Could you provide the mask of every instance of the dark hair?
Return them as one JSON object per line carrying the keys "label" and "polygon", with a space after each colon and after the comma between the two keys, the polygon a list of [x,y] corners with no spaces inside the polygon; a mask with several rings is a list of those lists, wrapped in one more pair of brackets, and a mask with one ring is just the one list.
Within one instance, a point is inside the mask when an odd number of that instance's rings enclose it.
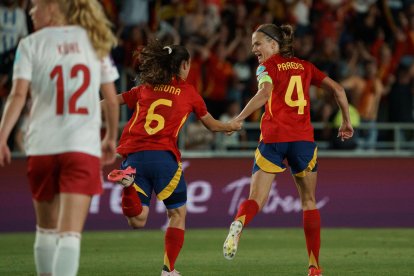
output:
{"label": "dark hair", "polygon": [[188,51],[184,46],[178,45],[172,45],[164,46],[157,40],[151,40],[141,51],[138,56],[138,72],[141,83],[146,83],[151,85],[164,84],[169,84],[174,76],[177,78],[180,72],[180,66],[183,61],[189,61],[190,55]]}
{"label": "dark hair", "polygon": [[259,26],[256,30],[256,32],[261,32],[266,35],[269,40],[275,40],[279,45],[280,51],[280,55],[288,58],[293,57],[294,53],[293,46],[293,29],[291,25],[287,25],[277,26],[273,24],[264,24]]}

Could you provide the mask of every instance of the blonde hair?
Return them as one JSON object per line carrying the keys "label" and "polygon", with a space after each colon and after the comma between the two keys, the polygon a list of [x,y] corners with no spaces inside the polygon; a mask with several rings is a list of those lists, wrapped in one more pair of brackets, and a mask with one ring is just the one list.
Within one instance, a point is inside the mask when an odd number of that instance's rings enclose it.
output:
{"label": "blonde hair", "polygon": [[92,45],[98,57],[102,58],[108,55],[111,49],[117,44],[117,40],[111,29],[112,24],[107,18],[100,3],[96,0],[43,0],[47,3],[56,3],[66,19],[68,24],[73,25],[78,25],[82,27],[86,30]]}

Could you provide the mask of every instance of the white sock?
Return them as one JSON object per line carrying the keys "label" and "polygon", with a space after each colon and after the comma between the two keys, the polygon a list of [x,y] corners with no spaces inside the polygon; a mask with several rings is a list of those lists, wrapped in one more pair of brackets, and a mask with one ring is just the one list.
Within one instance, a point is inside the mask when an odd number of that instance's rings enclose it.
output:
{"label": "white sock", "polygon": [[56,248],[58,235],[57,234],[56,229],[46,229],[36,226],[36,232],[34,246],[34,257],[36,268],[37,274],[44,276],[51,275],[52,272],[53,260]]}
{"label": "white sock", "polygon": [[60,236],[57,247],[53,262],[53,276],[75,276],[77,273],[79,265],[80,252],[81,234],[76,232],[62,232]]}

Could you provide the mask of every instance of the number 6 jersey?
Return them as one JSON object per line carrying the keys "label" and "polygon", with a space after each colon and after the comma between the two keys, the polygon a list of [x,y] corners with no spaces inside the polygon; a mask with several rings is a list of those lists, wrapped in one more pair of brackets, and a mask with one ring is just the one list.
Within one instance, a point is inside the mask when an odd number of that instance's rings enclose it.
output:
{"label": "number 6 jersey", "polygon": [[28,155],[38,155],[55,154],[65,152],[81,152],[97,156],[101,156],[100,139],[101,116],[99,90],[101,84],[112,82],[118,78],[118,73],[108,56],[99,61],[84,29],[78,26],[65,26],[63,27],[48,27],[34,33],[20,41],[16,54],[13,75],[13,80],[22,79],[30,81],[30,91],[32,103],[26,140],[26,151]]}
{"label": "number 6 jersey", "polygon": [[311,63],[297,58],[285,58],[277,54],[271,57],[262,64],[258,66],[256,74],[259,86],[265,82],[270,82],[273,86],[271,97],[265,106],[265,112],[262,117],[261,124],[261,137],[264,143],[289,142],[298,141],[314,141],[314,134],[310,119],[310,103],[309,88],[311,84],[319,86],[326,76]]}
{"label": "number 6 jersey", "polygon": [[150,86],[151,85],[141,85],[130,90],[122,94],[123,99],[130,109],[134,110],[132,117],[124,128],[117,151],[119,154],[124,155],[140,151],[149,150],[162,150],[171,151],[175,156],[178,162],[181,159],[177,144],[178,135],[180,130],[184,124],[190,113],[194,112],[198,118],[204,117],[207,113],[207,108],[202,98],[193,86],[182,80],[177,81],[173,80],[170,84]]}

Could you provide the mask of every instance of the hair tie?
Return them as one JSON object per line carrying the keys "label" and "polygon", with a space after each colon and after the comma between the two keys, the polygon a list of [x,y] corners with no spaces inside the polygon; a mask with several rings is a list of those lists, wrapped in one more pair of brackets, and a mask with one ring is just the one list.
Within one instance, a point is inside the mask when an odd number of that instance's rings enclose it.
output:
{"label": "hair tie", "polygon": [[172,52],[172,48],[170,46],[167,46],[163,47],[163,49],[167,49],[168,50],[168,54],[171,54]]}
{"label": "hair tie", "polygon": [[258,30],[258,31],[263,33],[272,39],[279,43],[281,43],[281,40],[276,36],[271,35],[270,33],[262,29],[260,30]]}

